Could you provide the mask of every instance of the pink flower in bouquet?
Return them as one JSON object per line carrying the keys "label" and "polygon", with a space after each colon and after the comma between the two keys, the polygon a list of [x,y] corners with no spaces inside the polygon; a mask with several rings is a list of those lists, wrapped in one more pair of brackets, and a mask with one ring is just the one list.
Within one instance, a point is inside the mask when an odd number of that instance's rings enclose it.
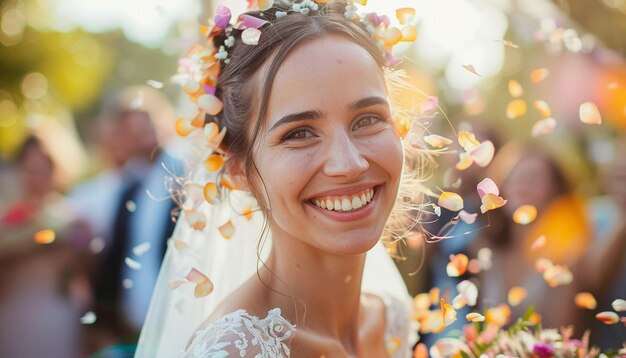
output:
{"label": "pink flower in bouquet", "polygon": [[533,347],[533,354],[537,356],[542,358],[546,358],[553,357],[555,353],[554,349],[549,345],[544,343],[535,343]]}

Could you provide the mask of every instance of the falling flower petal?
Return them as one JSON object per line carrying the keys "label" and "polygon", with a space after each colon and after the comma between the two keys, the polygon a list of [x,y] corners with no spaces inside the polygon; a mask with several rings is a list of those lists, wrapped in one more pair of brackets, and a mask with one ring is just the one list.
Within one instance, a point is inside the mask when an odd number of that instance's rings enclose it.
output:
{"label": "falling flower petal", "polygon": [[387,356],[392,356],[399,350],[402,345],[402,340],[397,337],[393,337],[387,341],[386,344]]}
{"label": "falling flower petal", "polygon": [[446,271],[449,277],[458,277],[462,275],[466,272],[469,260],[467,256],[463,254],[459,254],[455,255],[450,255],[450,261],[446,267]]}
{"label": "falling flower petal", "polygon": [[459,213],[459,218],[464,222],[469,225],[473,224],[475,222],[478,215],[477,213],[468,213],[467,211],[463,210],[462,209]]}
{"label": "falling flower petal", "polygon": [[182,240],[178,239],[175,239],[173,240],[174,248],[175,246],[176,250],[181,251],[185,250],[187,247],[187,243]]}
{"label": "falling flower petal", "polygon": [[612,302],[612,308],[617,312],[622,312],[626,311],[626,300],[622,299],[617,299]]}
{"label": "falling flower petal", "polygon": [[430,114],[431,114],[437,110],[438,104],[438,97],[434,96],[430,96],[420,103],[420,112],[425,115]]}
{"label": "falling flower petal", "polygon": [[188,118],[184,117],[181,117],[176,120],[175,125],[176,132],[179,136],[183,137],[187,136],[191,133],[192,133],[195,128],[196,127],[192,126],[191,122]]}
{"label": "falling flower petal", "polygon": [[253,212],[251,207],[247,208],[242,211],[242,215],[249,221],[252,220]]}
{"label": "falling flower petal", "polygon": [[218,228],[220,232],[225,239],[230,239],[234,235],[235,229],[233,223],[229,220],[228,222]]}
{"label": "falling flower petal", "polygon": [[482,322],[486,319],[485,318],[482,314],[474,312],[473,312],[466,315],[466,319],[471,322]]}
{"label": "falling flower petal", "polygon": [[609,311],[605,311],[597,314],[596,314],[595,318],[608,325],[618,323],[620,319],[618,315],[614,312]]}
{"label": "falling flower petal", "polygon": [[447,145],[452,143],[453,141],[449,139],[435,134],[431,134],[424,137],[424,141],[428,144],[434,148],[438,148],[437,149],[445,147]]}
{"label": "falling flower petal", "polygon": [[184,212],[185,219],[189,226],[195,230],[202,231],[206,226],[206,218],[203,212],[199,210],[195,209],[185,209]]}
{"label": "falling flower petal", "polygon": [[450,305],[446,303],[444,298],[441,298],[441,303],[440,303],[443,320],[443,326],[447,326],[453,323],[457,318],[457,313],[455,309]]}
{"label": "falling flower petal", "polygon": [[[242,22],[242,26],[238,29],[248,29],[257,30],[264,25],[270,22],[266,21],[268,20],[261,19],[257,17],[245,14],[243,14],[239,16],[239,18]],[[243,32],[242,34],[242,41],[243,39]],[[253,45],[257,45],[255,44],[250,44]],[[244,43],[246,43],[245,40]],[[259,33],[260,35],[260,30]]]}
{"label": "falling flower petal", "polygon": [[430,295],[427,293],[421,293],[417,295],[416,295],[413,300],[413,307],[417,310],[427,310],[430,308],[431,304]]}
{"label": "falling flower petal", "polygon": [[470,154],[466,152],[463,152],[459,154],[459,161],[455,166],[456,169],[460,170],[464,170],[468,168],[473,164],[473,160]]}
{"label": "falling flower petal", "polygon": [[387,28],[382,28],[378,31],[377,35],[383,42],[386,47],[394,46],[401,41],[402,37],[402,32],[398,28],[394,27]]}
{"label": "falling flower petal", "polygon": [[269,9],[273,6],[274,2],[274,0],[258,0],[258,7],[259,11],[265,11]]}
{"label": "falling flower petal", "polygon": [[582,104],[581,103],[579,111],[580,119],[583,123],[587,124],[591,124],[600,125],[602,121],[601,115],[597,106],[592,102],[586,102]]}
{"label": "falling flower petal", "polygon": [[230,190],[236,190],[240,189],[238,187],[230,177],[226,175],[222,175],[221,181],[221,185],[225,188],[229,189]]}
{"label": "falling flower petal", "polygon": [[545,101],[541,100],[537,100],[533,102],[535,109],[539,112],[542,117],[546,118],[551,116],[551,110],[549,106]]}
{"label": "falling flower petal", "polygon": [[34,241],[38,244],[50,244],[54,242],[56,237],[55,233],[53,230],[49,229],[45,229],[43,230],[37,231],[34,235]]}
{"label": "falling flower petal", "polygon": [[95,323],[95,322],[97,318],[94,312],[90,311],[89,311],[85,313],[80,319],[81,324],[85,324],[87,325]]}
{"label": "falling flower petal", "polygon": [[466,131],[459,131],[458,136],[458,140],[459,144],[463,147],[466,152],[469,152],[475,149],[480,146],[481,143],[476,139],[474,133]]}
{"label": "falling flower petal", "polygon": [[483,270],[487,270],[491,269],[492,265],[492,260],[493,254],[490,248],[486,247],[480,248],[477,254],[477,259],[479,262],[482,269]]}
{"label": "falling flower petal", "polygon": [[257,29],[249,28],[242,32],[241,37],[243,43],[249,45],[257,45],[260,39],[261,33],[261,31]]}
{"label": "falling flower petal", "polygon": [[416,14],[416,10],[413,8],[398,8],[400,9],[396,9],[396,16],[400,24],[404,25],[405,24],[410,21],[414,18]]}
{"label": "falling flower petal", "polygon": [[198,106],[209,115],[216,115],[223,110],[223,102],[215,96],[211,94],[205,94],[198,97],[197,102]]}
{"label": "falling flower petal", "polygon": [[538,68],[540,69],[533,70],[530,75],[530,80],[534,83],[539,83],[543,81],[549,74],[549,73],[548,69],[544,68]]}
{"label": "falling flower petal", "polygon": [[520,117],[526,114],[527,109],[527,105],[525,100],[521,99],[516,99],[511,101],[507,104],[506,113],[507,118],[511,119],[515,119]]}
{"label": "falling flower petal", "polygon": [[127,290],[131,289],[134,285],[134,284],[133,280],[127,278],[122,281],[122,284],[123,288],[127,289]]}
{"label": "falling flower petal", "polygon": [[518,45],[513,42],[509,40],[502,40],[503,45],[516,49],[519,48],[519,45]]}
{"label": "falling flower petal", "polygon": [[510,318],[511,314],[511,310],[509,306],[505,304],[500,304],[499,306],[488,309],[485,315],[487,323],[492,324],[496,326],[501,327],[507,324]]}
{"label": "falling flower petal", "polygon": [[481,271],[481,267],[480,262],[476,259],[471,259],[469,262],[468,267],[468,271],[473,274],[476,274],[480,272]]}
{"label": "falling flower petal", "polygon": [[170,290],[173,290],[181,286],[182,285],[189,283],[189,281],[185,279],[186,280],[169,280],[168,282],[168,286]]}
{"label": "falling flower petal", "polygon": [[429,295],[430,301],[433,304],[437,304],[435,303],[439,302],[440,290],[438,287],[434,287],[430,289],[428,295]]}
{"label": "falling flower petal", "polygon": [[442,192],[439,197],[438,204],[439,206],[452,211],[458,211],[463,209],[463,200],[461,196],[455,193],[451,192]]}
{"label": "falling flower petal", "polygon": [[459,283],[456,287],[459,294],[465,298],[467,305],[474,306],[476,303],[478,295],[478,290],[476,285],[472,282],[468,280],[464,280]]}
{"label": "falling flower petal", "polygon": [[428,358],[428,349],[425,343],[418,343],[415,348],[413,354],[413,358]]}
{"label": "falling flower petal", "polygon": [[519,305],[524,299],[527,295],[527,290],[523,287],[522,287],[517,286],[510,289],[507,296],[509,305],[514,307]]}
{"label": "falling flower petal", "polygon": [[544,258],[540,258],[536,260],[535,264],[535,268],[538,272],[543,274],[547,269],[552,267],[553,265],[552,261],[548,259]]}
{"label": "falling flower petal", "polygon": [[531,205],[522,205],[513,212],[513,218],[514,222],[518,224],[525,225],[532,223],[535,219],[537,215],[537,211],[535,207]]}
{"label": "falling flower petal", "polygon": [[491,210],[497,209],[503,206],[507,203],[507,200],[506,200],[501,197],[494,194],[485,194],[481,200],[482,204],[480,208],[483,214]]}
{"label": "falling flower petal", "polygon": [[137,261],[133,260],[132,258],[126,257],[124,261],[126,265],[130,268],[134,270],[138,270],[141,269],[141,264]]}
{"label": "falling flower petal", "polygon": [[462,65],[463,68],[472,73],[478,76],[482,76],[480,74],[479,75],[473,65],[469,64],[467,65]]}
{"label": "falling flower petal", "polygon": [[231,18],[232,15],[230,10],[228,7],[221,5],[216,6],[214,21],[217,28],[223,29],[227,27]]}
{"label": "falling flower petal", "polygon": [[151,247],[151,243],[149,242],[145,242],[136,246],[132,249],[133,254],[137,256],[138,257],[142,256],[145,252],[149,251]]}
{"label": "falling flower petal", "polygon": [[573,280],[573,276],[567,267],[559,265],[554,265],[549,267],[543,272],[543,276],[548,285],[553,288],[571,283]]}
{"label": "falling flower petal", "polygon": [[99,254],[103,250],[105,246],[105,242],[103,238],[99,237],[95,237],[90,241],[89,245],[89,249],[92,253],[97,254]]}
{"label": "falling flower petal", "polygon": [[575,295],[575,303],[577,307],[584,309],[592,310],[596,309],[597,305],[597,302],[595,298],[591,293],[587,292],[580,292]]}
{"label": "falling flower petal", "polygon": [[208,172],[213,173],[219,171],[222,166],[224,162],[224,159],[222,155],[217,154],[213,154],[206,159],[204,163],[205,167],[208,171]]}
{"label": "falling flower petal", "polygon": [[417,29],[413,26],[409,25],[402,27],[401,32],[402,36],[401,41],[406,42],[412,42],[416,40],[417,38]]}
{"label": "falling flower petal", "polygon": [[482,199],[486,194],[490,194],[499,195],[499,190],[497,186],[493,180],[489,178],[484,178],[477,186],[477,190],[480,198]]}
{"label": "falling flower petal", "polygon": [[213,290],[214,286],[210,279],[205,275],[195,268],[192,268],[190,272],[187,274],[186,279],[196,284],[196,287],[194,293],[194,297],[199,298],[204,297],[210,294]]}
{"label": "falling flower petal", "polygon": [[207,182],[204,187],[203,192],[204,197],[206,201],[210,204],[214,204],[216,201],[218,193],[218,189],[216,183],[214,182]]}
{"label": "falling flower petal", "polygon": [[545,135],[551,133],[555,129],[557,124],[555,120],[553,118],[549,117],[550,118],[545,118],[536,122],[533,126],[531,132],[533,137],[537,137],[543,135]]}
{"label": "falling flower petal", "polygon": [[164,85],[162,82],[154,80],[149,80],[145,83],[150,86],[156,89],[160,89],[164,87]]}
{"label": "falling flower petal", "polygon": [[524,91],[521,85],[518,81],[511,79],[508,83],[508,89],[511,96],[515,98],[520,97],[524,94]]}
{"label": "falling flower petal", "polygon": [[533,242],[531,246],[531,250],[534,251],[535,251],[545,246],[546,242],[547,239],[545,235],[542,235],[533,241]]}
{"label": "falling flower petal", "polygon": [[478,166],[482,167],[486,167],[491,161],[494,155],[495,151],[495,147],[491,141],[488,140],[483,142],[476,148],[471,151],[470,155],[472,159]]}

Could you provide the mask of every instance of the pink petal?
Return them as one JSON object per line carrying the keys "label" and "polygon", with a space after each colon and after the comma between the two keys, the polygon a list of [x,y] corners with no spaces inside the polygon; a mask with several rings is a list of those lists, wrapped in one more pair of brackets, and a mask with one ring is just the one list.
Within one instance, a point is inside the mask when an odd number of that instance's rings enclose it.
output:
{"label": "pink petal", "polygon": [[469,225],[473,224],[475,222],[478,215],[477,213],[468,213],[467,211],[463,210],[462,209],[459,213],[459,216],[462,221]]}
{"label": "pink petal", "polygon": [[471,151],[470,154],[473,160],[478,166],[482,167],[486,167],[491,161],[494,155],[495,151],[494,146],[492,142],[487,140],[483,142],[476,148]]}
{"label": "pink petal", "polygon": [[486,194],[490,194],[499,195],[499,190],[497,186],[493,180],[489,178],[484,178],[477,186],[477,190],[480,198],[482,199]]}
{"label": "pink petal", "polygon": [[420,112],[423,114],[430,114],[436,111],[437,110],[438,102],[438,97],[434,96],[429,96],[428,98],[420,103]]}
{"label": "pink petal", "polygon": [[257,29],[268,23],[268,21],[266,20],[260,19],[256,17],[245,14],[241,14],[239,18],[242,22],[244,27],[239,29]]}
{"label": "pink petal", "polygon": [[216,9],[216,14],[214,18],[215,26],[218,28],[223,29],[227,27],[228,25],[232,15],[230,9],[227,7],[222,5],[218,5]]}

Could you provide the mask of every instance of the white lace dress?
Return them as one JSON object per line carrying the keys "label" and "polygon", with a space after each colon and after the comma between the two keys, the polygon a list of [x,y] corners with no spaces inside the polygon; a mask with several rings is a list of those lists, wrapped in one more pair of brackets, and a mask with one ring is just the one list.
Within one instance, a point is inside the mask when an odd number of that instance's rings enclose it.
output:
{"label": "white lace dress", "polygon": [[[283,317],[279,308],[271,309],[265,318],[260,318],[249,314],[243,309],[224,315],[196,333],[190,346],[182,353],[182,357],[189,358],[247,357],[264,358],[290,357],[289,342],[290,337],[295,333],[296,327]],[[393,358],[402,358],[410,356],[409,308],[400,300],[389,297],[381,297],[386,304],[386,318],[385,339],[389,356]]]}

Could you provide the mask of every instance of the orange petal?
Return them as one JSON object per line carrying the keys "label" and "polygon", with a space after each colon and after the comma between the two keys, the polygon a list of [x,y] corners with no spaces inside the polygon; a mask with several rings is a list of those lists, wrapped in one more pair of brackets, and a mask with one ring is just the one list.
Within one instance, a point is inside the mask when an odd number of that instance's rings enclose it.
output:
{"label": "orange petal", "polygon": [[432,304],[430,299],[430,295],[427,293],[421,293],[417,295],[416,295],[413,300],[413,307],[417,310],[428,310]]}
{"label": "orange petal", "polygon": [[454,167],[458,170],[464,170],[468,168],[473,164],[473,160],[470,154],[470,153],[465,152],[461,152],[460,154],[459,152],[459,162]]}
{"label": "orange petal", "polygon": [[583,309],[594,310],[597,306],[597,302],[595,298],[591,293],[587,292],[580,292],[575,295],[575,302],[576,306]]}
{"label": "orange petal", "polygon": [[480,208],[483,214],[490,210],[493,210],[499,208],[503,206],[507,203],[507,200],[506,200],[501,197],[494,194],[485,194],[482,199],[482,204]]}
{"label": "orange petal", "polygon": [[197,113],[191,121],[191,125],[196,128],[203,128],[203,127],[205,124],[205,113],[202,111],[198,111]]}
{"label": "orange petal", "polygon": [[416,27],[409,25],[408,26],[404,26],[401,30],[402,38],[401,36],[401,41],[406,42],[412,42],[416,40],[417,38],[417,31]]}
{"label": "orange petal", "polygon": [[534,83],[538,83],[543,81],[549,74],[549,73],[548,69],[544,68],[538,68],[540,69],[533,70],[530,75],[530,80]]}
{"label": "orange petal", "polygon": [[467,65],[462,65],[463,68],[475,75],[480,76],[476,70],[473,65],[469,64]]}
{"label": "orange petal", "polygon": [[51,229],[45,229],[43,230],[37,231],[34,235],[34,241],[38,244],[50,244],[54,242],[56,237],[56,236],[55,232]]}
{"label": "orange petal", "polygon": [[194,292],[194,296],[197,298],[205,297],[213,291],[214,286],[210,279],[205,275],[195,268],[192,268],[186,277],[187,280],[196,284]]}
{"label": "orange petal", "polygon": [[542,318],[540,314],[536,312],[533,312],[529,318],[528,322],[532,325],[537,325],[542,322]]}
{"label": "orange petal", "polygon": [[466,272],[469,261],[468,257],[463,254],[459,254],[455,255],[450,255],[450,262],[446,265],[446,270],[449,277],[458,277],[462,275]]}
{"label": "orange petal", "polygon": [[531,246],[531,250],[534,251],[538,250],[539,249],[544,246],[545,246],[546,242],[547,239],[545,235],[542,235],[533,241],[533,242]]}
{"label": "orange petal", "polygon": [[188,118],[184,117],[181,117],[176,120],[175,125],[175,129],[177,134],[182,137],[185,137],[192,133],[195,128],[191,123],[191,122]]}
{"label": "orange petal", "polygon": [[507,105],[506,112],[506,116],[510,119],[515,119],[520,117],[526,114],[527,109],[527,105],[525,100],[521,99],[517,99],[510,101]]}
{"label": "orange petal", "polygon": [[620,319],[618,315],[614,312],[609,311],[606,311],[596,314],[595,318],[599,320],[608,325],[618,323]]}
{"label": "orange petal", "polygon": [[225,136],[227,129],[226,127],[223,127],[221,131],[214,136],[208,142],[208,147],[214,149],[214,150],[218,150],[220,146],[222,141]]}
{"label": "orange petal", "polygon": [[573,280],[573,275],[567,267],[559,265],[553,265],[545,270],[543,274],[544,279],[545,279],[549,286],[553,288],[571,283]]}
{"label": "orange petal", "polygon": [[457,315],[456,310],[450,305],[446,303],[444,298],[441,298],[440,305],[442,316],[443,326],[447,326],[451,324],[455,321],[456,321]]}
{"label": "orange petal", "polygon": [[202,231],[206,226],[206,219],[203,213],[196,209],[185,209],[184,212],[186,221],[190,227],[195,230]]}
{"label": "orange petal", "polygon": [[208,172],[212,173],[216,172],[221,169],[222,166],[224,162],[224,159],[222,155],[216,154],[212,154],[210,157],[205,160],[204,165]]}
{"label": "orange petal", "polygon": [[499,327],[506,325],[509,320],[511,315],[511,311],[509,306],[505,304],[500,304],[499,306],[488,309],[485,316],[486,320],[488,324],[492,324]]}
{"label": "orange petal", "polygon": [[440,289],[438,287],[434,287],[430,289],[428,294],[429,294],[431,304],[435,304],[438,302],[439,302],[440,293]]}
{"label": "orange petal", "polygon": [[587,124],[591,124],[600,125],[602,121],[601,115],[597,106],[592,102],[586,102],[581,104],[579,110],[580,119],[583,123]]}
{"label": "orange petal", "polygon": [[494,155],[495,151],[494,144],[488,140],[483,142],[476,148],[471,151],[470,154],[471,157],[476,164],[481,167],[486,167],[491,161]]}
{"label": "orange petal", "polygon": [[458,211],[463,209],[463,200],[461,196],[455,193],[451,192],[442,192],[439,197],[438,202],[438,206],[442,207],[451,211]]}
{"label": "orange petal", "polygon": [[242,215],[249,221],[252,220],[253,212],[251,207],[247,208],[242,211]]}
{"label": "orange petal", "polygon": [[413,8],[398,8],[400,9],[396,9],[396,16],[400,24],[404,25],[405,24],[410,21],[414,18],[416,14],[416,10]]}
{"label": "orange petal", "polygon": [[551,110],[549,106],[545,101],[541,100],[537,100],[533,102],[533,104],[535,108],[540,114],[543,118],[551,117]]}
{"label": "orange petal", "polygon": [[533,126],[531,132],[533,137],[537,137],[543,135],[545,135],[551,133],[555,129],[557,124],[555,120],[554,119],[550,117],[551,118],[545,118],[536,122]]}
{"label": "orange petal", "polygon": [[508,301],[509,305],[514,307],[519,305],[524,299],[527,295],[527,290],[523,287],[521,287],[517,286],[510,289],[508,293]]}
{"label": "orange petal", "polygon": [[231,239],[235,232],[235,229],[233,224],[230,220],[223,225],[222,225],[218,228],[220,232],[225,239]]}
{"label": "orange petal", "polygon": [[204,187],[203,192],[204,197],[206,201],[210,204],[215,204],[217,197],[218,193],[218,189],[216,183],[214,182],[207,182]]}
{"label": "orange petal", "polygon": [[384,46],[389,47],[394,45],[401,41],[402,37],[402,32],[395,27],[390,27],[386,29],[382,28],[378,31],[377,35],[382,41],[383,39]]}
{"label": "orange petal", "polygon": [[514,222],[518,224],[525,225],[529,224],[534,221],[537,215],[537,211],[535,207],[531,205],[522,205],[513,212],[513,218]]}
{"label": "orange petal", "polygon": [[430,134],[432,135],[428,135],[423,138],[425,142],[434,148],[438,148],[437,149],[445,147],[447,145],[452,143],[453,141],[449,139],[435,134]]}
{"label": "orange petal", "polygon": [[216,115],[223,110],[223,104],[221,100],[220,100],[215,96],[211,94],[205,94],[198,97],[197,102],[198,106],[209,115]]}
{"label": "orange petal", "polygon": [[459,131],[458,136],[458,143],[463,147],[466,152],[469,152],[476,148],[480,146],[481,143],[477,140],[474,133],[467,131]]}
{"label": "orange petal", "polygon": [[473,312],[466,315],[466,319],[470,322],[482,322],[486,319],[485,318],[482,314],[474,312]]}
{"label": "orange petal", "polygon": [[223,176],[222,174],[221,182],[222,186],[230,190],[237,190],[239,189],[232,179],[228,176],[224,174]]}
{"label": "orange petal", "polygon": [[520,97],[524,94],[524,91],[521,85],[518,81],[511,79],[508,83],[508,90],[511,96],[515,98]]}
{"label": "orange petal", "polygon": [[622,299],[617,299],[612,302],[612,308],[617,312],[622,312],[626,311],[626,300]]}
{"label": "orange petal", "polygon": [[418,343],[415,348],[413,354],[413,358],[429,358],[428,349],[425,343]]}

